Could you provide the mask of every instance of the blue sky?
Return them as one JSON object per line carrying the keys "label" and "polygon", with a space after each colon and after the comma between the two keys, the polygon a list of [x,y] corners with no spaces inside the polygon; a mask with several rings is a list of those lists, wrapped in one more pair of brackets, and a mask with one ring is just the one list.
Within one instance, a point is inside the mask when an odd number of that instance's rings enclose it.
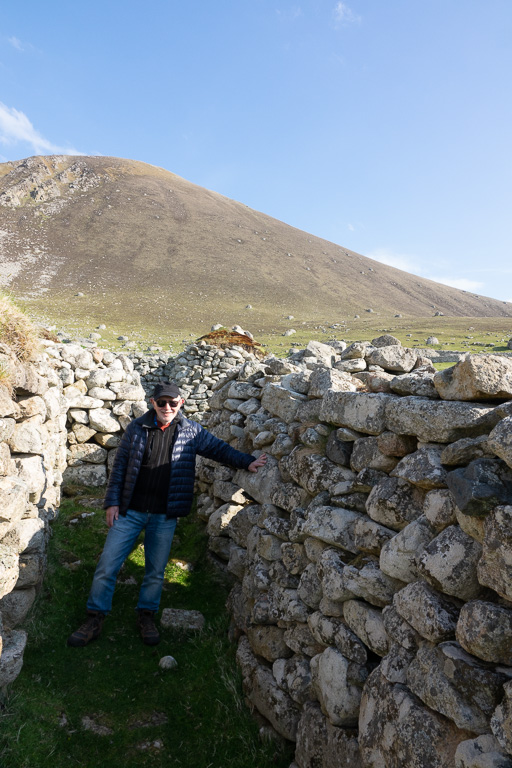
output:
{"label": "blue sky", "polygon": [[86,3],[26,0],[22,3],[4,3],[0,9],[0,161],[61,152],[119,156],[151,163],[307,231],[407,271],[499,299],[512,301],[511,219],[512,203],[512,3],[508,0],[308,0],[215,0],[188,2],[169,0],[90,0]]}

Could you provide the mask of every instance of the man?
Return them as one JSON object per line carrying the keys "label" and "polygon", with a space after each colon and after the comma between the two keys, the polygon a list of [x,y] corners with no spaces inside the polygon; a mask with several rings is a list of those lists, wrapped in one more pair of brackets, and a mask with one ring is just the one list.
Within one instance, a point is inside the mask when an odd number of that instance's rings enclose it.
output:
{"label": "man", "polygon": [[145,572],[137,604],[139,630],[144,644],[155,645],[161,640],[153,619],[159,606],[165,570],[178,517],[189,515],[193,499],[196,454],[239,468],[255,472],[267,462],[264,453],[259,458],[237,451],[227,443],[213,436],[196,422],[188,420],[180,413],[184,400],[176,384],[167,382],[156,385],[150,400],[152,409],[129,424],[120,442],[110,476],[104,503],[108,533],[104,548],[96,569],[87,604],[87,620],[66,640],[69,646],[84,646],[99,636],[106,614],[110,611],[117,575],[124,561],[131,551],[141,530],[145,529]]}

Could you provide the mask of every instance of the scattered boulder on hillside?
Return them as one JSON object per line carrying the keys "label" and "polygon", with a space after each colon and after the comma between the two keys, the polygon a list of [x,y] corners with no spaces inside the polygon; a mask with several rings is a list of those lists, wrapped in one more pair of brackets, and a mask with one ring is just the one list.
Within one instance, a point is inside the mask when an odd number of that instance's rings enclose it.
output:
{"label": "scattered boulder on hillside", "polygon": [[436,336],[429,336],[426,341],[426,344],[430,346],[439,345],[440,342],[439,341]]}

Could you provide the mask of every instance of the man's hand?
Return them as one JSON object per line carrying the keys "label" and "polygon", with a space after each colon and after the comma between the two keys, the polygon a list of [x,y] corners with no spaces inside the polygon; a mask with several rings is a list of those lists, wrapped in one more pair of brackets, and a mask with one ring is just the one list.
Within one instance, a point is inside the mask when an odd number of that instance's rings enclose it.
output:
{"label": "man's hand", "polygon": [[117,520],[119,516],[119,506],[111,506],[106,509],[106,523],[109,528],[113,526],[114,520]]}
{"label": "man's hand", "polygon": [[261,454],[259,457],[248,466],[248,471],[253,472],[257,472],[259,467],[261,467],[265,465],[267,461],[267,457],[266,454]]}

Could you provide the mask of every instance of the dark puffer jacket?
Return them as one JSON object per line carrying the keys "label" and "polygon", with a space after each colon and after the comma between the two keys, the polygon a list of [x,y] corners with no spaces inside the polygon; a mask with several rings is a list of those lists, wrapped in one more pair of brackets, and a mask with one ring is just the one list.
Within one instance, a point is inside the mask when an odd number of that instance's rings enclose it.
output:
{"label": "dark puffer jacket", "polygon": [[[167,509],[167,517],[174,518],[188,515],[192,506],[195,474],[195,459],[197,454],[237,468],[246,469],[256,458],[236,450],[227,443],[215,437],[197,423],[186,419],[182,414],[178,414],[172,450],[171,478],[168,492]],[[128,426],[118,447],[105,496],[104,507],[119,506],[120,514],[125,515],[129,507],[144,454],[148,431],[154,424],[155,411],[151,408],[147,413],[131,422]]]}

